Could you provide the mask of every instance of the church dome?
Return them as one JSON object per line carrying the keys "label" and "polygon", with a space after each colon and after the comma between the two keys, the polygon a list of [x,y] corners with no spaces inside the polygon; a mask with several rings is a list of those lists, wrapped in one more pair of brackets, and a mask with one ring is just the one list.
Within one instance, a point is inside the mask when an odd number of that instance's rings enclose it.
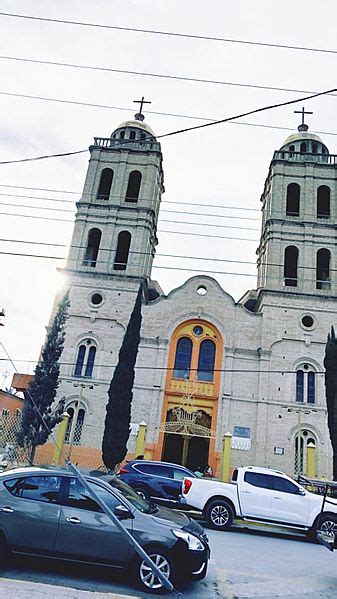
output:
{"label": "church dome", "polygon": [[155,141],[155,135],[153,131],[150,126],[146,124],[143,120],[129,120],[122,123],[115,129],[111,135],[111,139],[129,139],[133,140],[137,139],[149,139],[150,135]]}
{"label": "church dome", "polygon": [[298,128],[298,132],[288,136],[280,148],[280,152],[299,153],[307,155],[324,154],[329,154],[329,151],[327,147],[319,136],[308,131],[308,126],[303,122]]}

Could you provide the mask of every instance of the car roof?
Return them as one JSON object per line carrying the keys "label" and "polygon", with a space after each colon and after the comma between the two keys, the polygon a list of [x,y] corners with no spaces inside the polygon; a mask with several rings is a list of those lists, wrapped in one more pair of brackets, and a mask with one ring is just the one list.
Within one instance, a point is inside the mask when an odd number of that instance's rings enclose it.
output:
{"label": "car roof", "polygon": [[276,474],[281,475],[285,477],[287,476],[284,472],[276,470],[276,469],[266,467],[254,466],[250,466],[245,469],[249,470],[253,470],[255,472],[259,473],[272,474]]}
{"label": "car roof", "polygon": [[165,466],[181,468],[183,469],[191,472],[191,470],[183,465],[172,463],[160,461],[147,460],[143,460],[139,459],[140,460],[134,459],[136,460],[131,460],[126,463],[129,464],[149,464],[154,465]]}
{"label": "car roof", "polygon": [[[24,475],[37,474],[50,474],[66,476],[75,476],[75,473],[69,470],[66,466],[61,466],[43,465],[41,466],[30,466],[15,468],[9,470],[5,470],[0,473],[0,478],[7,476],[19,475],[26,474]],[[106,482],[109,482],[113,476],[104,471],[84,469],[80,468],[79,470],[86,478],[88,477],[97,479],[101,479]]]}

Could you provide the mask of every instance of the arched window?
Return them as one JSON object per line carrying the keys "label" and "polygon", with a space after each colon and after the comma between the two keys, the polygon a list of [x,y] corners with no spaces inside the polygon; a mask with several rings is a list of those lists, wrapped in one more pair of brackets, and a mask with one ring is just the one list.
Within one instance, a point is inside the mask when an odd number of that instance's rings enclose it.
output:
{"label": "arched window", "polygon": [[114,266],[114,270],[126,270],[128,259],[131,240],[131,234],[127,231],[121,231],[118,236],[117,248],[115,257]]}
{"label": "arched window", "polygon": [[97,199],[101,199],[108,200],[110,195],[111,187],[113,179],[114,173],[112,169],[108,168],[104,168],[101,173],[101,176],[97,195]]}
{"label": "arched window", "polygon": [[68,407],[66,410],[69,416],[65,438],[65,443],[71,443],[75,445],[80,445],[80,442],[82,431],[85,414],[85,408],[80,408],[78,412],[77,417],[76,424],[74,421],[74,416],[76,412],[76,405]]}
{"label": "arched window", "polygon": [[[317,442],[314,437],[312,432],[304,429],[300,431],[300,437],[298,440],[298,431],[296,431],[294,442],[295,455],[294,466],[294,470],[295,474],[299,474],[305,472],[307,468],[307,448],[310,443],[317,446]],[[299,445],[299,451],[298,451],[298,443]]]}
{"label": "arched window", "polygon": [[294,145],[290,145],[289,150],[289,157],[292,158],[294,154],[295,150],[295,146]]}
{"label": "arched window", "polygon": [[135,140],[136,136],[136,133],[133,129],[130,133],[130,137],[129,135],[130,140]]}
{"label": "arched window", "polygon": [[203,381],[212,381],[214,372],[215,350],[216,350],[215,343],[211,340],[206,339],[201,342],[200,346],[198,364],[197,376],[198,380]]}
{"label": "arched window", "polygon": [[307,151],[307,146],[306,142],[302,142],[300,145],[300,152],[302,153],[306,153]]}
{"label": "arched window", "polygon": [[317,218],[330,218],[330,189],[327,185],[323,185],[317,188]]}
{"label": "arched window", "polygon": [[315,373],[311,366],[305,363],[296,373],[296,402],[302,403],[315,404]]}
{"label": "arched window", "polygon": [[83,265],[94,267],[96,266],[97,257],[99,249],[102,234],[101,230],[97,228],[94,228],[89,231],[87,245],[83,262]]}
{"label": "arched window", "polygon": [[307,402],[313,404],[315,403],[315,374],[312,370],[307,373]]}
{"label": "arched window", "polygon": [[312,143],[312,151],[315,155],[317,153],[318,149],[318,145],[316,143]]}
{"label": "arched window", "polygon": [[173,375],[176,378],[189,378],[190,372],[190,368],[192,352],[192,340],[186,337],[181,337],[177,342],[175,359]]}
{"label": "arched window", "polygon": [[291,183],[287,186],[286,205],[286,214],[292,216],[299,216],[300,206],[300,188],[299,184],[295,183]]}
{"label": "arched window", "polygon": [[124,130],[120,132],[120,139],[124,139],[125,137],[125,131]]}
{"label": "arched window", "polygon": [[289,246],[285,248],[284,261],[284,282],[285,286],[297,287],[298,277],[297,273],[298,265],[298,248],[295,246]]}
{"label": "arched window", "polygon": [[329,250],[323,248],[317,251],[316,268],[316,289],[326,289],[324,290],[330,289],[330,264],[331,254]]}
{"label": "arched window", "polygon": [[137,202],[139,195],[140,188],[142,177],[141,171],[135,170],[130,173],[128,183],[125,200],[129,202]]}
{"label": "arched window", "polygon": [[88,339],[79,346],[75,365],[74,374],[75,377],[87,377],[91,378],[93,374],[93,371],[97,348],[93,343],[91,339]]}
{"label": "arched window", "polygon": [[298,370],[296,373],[296,402],[303,402],[304,400],[304,374],[303,370]]}

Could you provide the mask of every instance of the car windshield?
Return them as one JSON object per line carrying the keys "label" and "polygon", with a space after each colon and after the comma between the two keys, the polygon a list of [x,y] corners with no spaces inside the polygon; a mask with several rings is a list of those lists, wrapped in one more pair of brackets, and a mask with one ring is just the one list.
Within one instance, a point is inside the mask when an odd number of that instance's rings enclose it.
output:
{"label": "car windshield", "polygon": [[140,511],[144,513],[154,513],[158,511],[158,506],[153,503],[146,500],[141,497],[127,484],[116,477],[114,477],[108,482],[112,487],[116,489],[135,507]]}

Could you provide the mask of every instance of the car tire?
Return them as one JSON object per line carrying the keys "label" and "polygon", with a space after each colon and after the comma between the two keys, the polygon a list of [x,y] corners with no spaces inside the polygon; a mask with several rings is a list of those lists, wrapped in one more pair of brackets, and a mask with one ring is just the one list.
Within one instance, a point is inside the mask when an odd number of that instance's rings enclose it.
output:
{"label": "car tire", "polygon": [[316,522],[315,529],[315,534],[319,531],[330,533],[333,532],[336,536],[337,534],[337,516],[333,514],[326,513],[321,516],[318,517]]}
{"label": "car tire", "polygon": [[146,500],[149,500],[150,496],[148,492],[142,487],[133,487],[133,490],[141,497]]}
{"label": "car tire", "polygon": [[232,524],[234,519],[234,514],[233,510],[231,506],[227,501],[220,499],[215,499],[208,504],[205,509],[204,515],[208,525],[210,527],[217,530],[225,530],[229,528]]}
{"label": "car tire", "polygon": [[[156,576],[156,575],[152,573],[150,566],[148,566],[142,557],[138,556],[135,561],[135,567],[134,571],[138,587],[144,592],[150,594],[162,594],[168,592],[168,590]],[[165,549],[161,548],[153,548],[149,549],[145,548],[145,550],[149,556],[166,576],[167,576],[172,584],[175,577],[175,568],[172,560]]]}

